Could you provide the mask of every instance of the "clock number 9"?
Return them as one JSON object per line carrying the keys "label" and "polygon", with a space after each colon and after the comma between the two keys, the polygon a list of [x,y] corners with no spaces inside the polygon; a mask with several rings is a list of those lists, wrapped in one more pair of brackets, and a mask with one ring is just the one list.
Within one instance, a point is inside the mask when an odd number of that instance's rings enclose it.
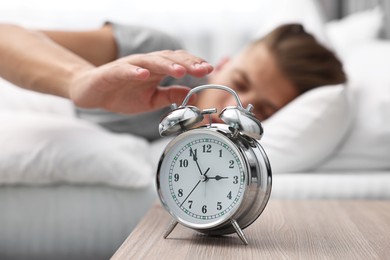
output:
{"label": "clock number 9", "polygon": [[174,175],[174,180],[175,182],[179,181],[179,174],[177,173],[175,174]]}

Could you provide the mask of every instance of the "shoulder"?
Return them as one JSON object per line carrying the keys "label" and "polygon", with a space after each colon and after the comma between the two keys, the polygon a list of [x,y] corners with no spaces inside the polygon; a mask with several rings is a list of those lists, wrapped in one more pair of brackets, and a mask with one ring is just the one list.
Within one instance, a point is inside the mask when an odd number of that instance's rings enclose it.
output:
{"label": "shoulder", "polygon": [[137,53],[143,53],[156,51],[163,50],[174,50],[183,48],[179,41],[174,37],[162,31],[147,27],[133,25],[129,25],[111,22],[107,22],[112,26],[115,40],[117,44],[118,50],[118,57],[121,57]]}

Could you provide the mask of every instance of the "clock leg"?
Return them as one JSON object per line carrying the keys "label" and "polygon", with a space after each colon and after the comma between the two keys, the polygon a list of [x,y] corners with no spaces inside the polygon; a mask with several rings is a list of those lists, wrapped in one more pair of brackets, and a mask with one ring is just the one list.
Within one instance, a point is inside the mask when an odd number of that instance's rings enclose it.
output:
{"label": "clock leg", "polygon": [[236,220],[232,219],[234,220],[231,220],[231,223],[236,231],[236,232],[242,241],[245,245],[248,245],[248,241],[246,237],[245,236],[245,235],[240,227],[236,221]]}
{"label": "clock leg", "polygon": [[178,223],[176,220],[172,220],[166,231],[163,236],[165,240],[167,238],[170,233],[171,233]]}

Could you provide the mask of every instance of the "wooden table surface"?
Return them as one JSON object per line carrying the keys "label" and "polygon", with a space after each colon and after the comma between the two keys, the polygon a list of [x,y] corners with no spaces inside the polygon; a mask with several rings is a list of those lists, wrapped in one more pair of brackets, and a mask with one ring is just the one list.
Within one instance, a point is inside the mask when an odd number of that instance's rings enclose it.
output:
{"label": "wooden table surface", "polygon": [[113,256],[112,259],[214,259],[390,259],[390,201],[378,201],[352,200],[344,201],[322,200],[271,200],[263,213],[256,222],[244,230],[249,242],[248,246],[244,245],[236,234],[220,237],[210,237],[184,227],[179,224],[165,240],[162,236],[171,220],[170,216],[158,203],[154,206]]}

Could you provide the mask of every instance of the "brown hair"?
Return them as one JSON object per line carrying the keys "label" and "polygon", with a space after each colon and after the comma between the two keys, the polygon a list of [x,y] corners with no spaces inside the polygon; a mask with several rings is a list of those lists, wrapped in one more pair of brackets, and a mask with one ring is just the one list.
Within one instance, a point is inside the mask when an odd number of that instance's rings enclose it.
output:
{"label": "brown hair", "polygon": [[261,39],[254,42],[254,45],[260,42],[265,44],[273,54],[278,64],[282,71],[292,82],[299,92],[302,93],[306,91],[320,86],[344,83],[346,80],[346,76],[343,70],[341,63],[334,53],[323,46],[310,34],[305,31],[302,25],[298,24],[287,24],[278,27]]}

